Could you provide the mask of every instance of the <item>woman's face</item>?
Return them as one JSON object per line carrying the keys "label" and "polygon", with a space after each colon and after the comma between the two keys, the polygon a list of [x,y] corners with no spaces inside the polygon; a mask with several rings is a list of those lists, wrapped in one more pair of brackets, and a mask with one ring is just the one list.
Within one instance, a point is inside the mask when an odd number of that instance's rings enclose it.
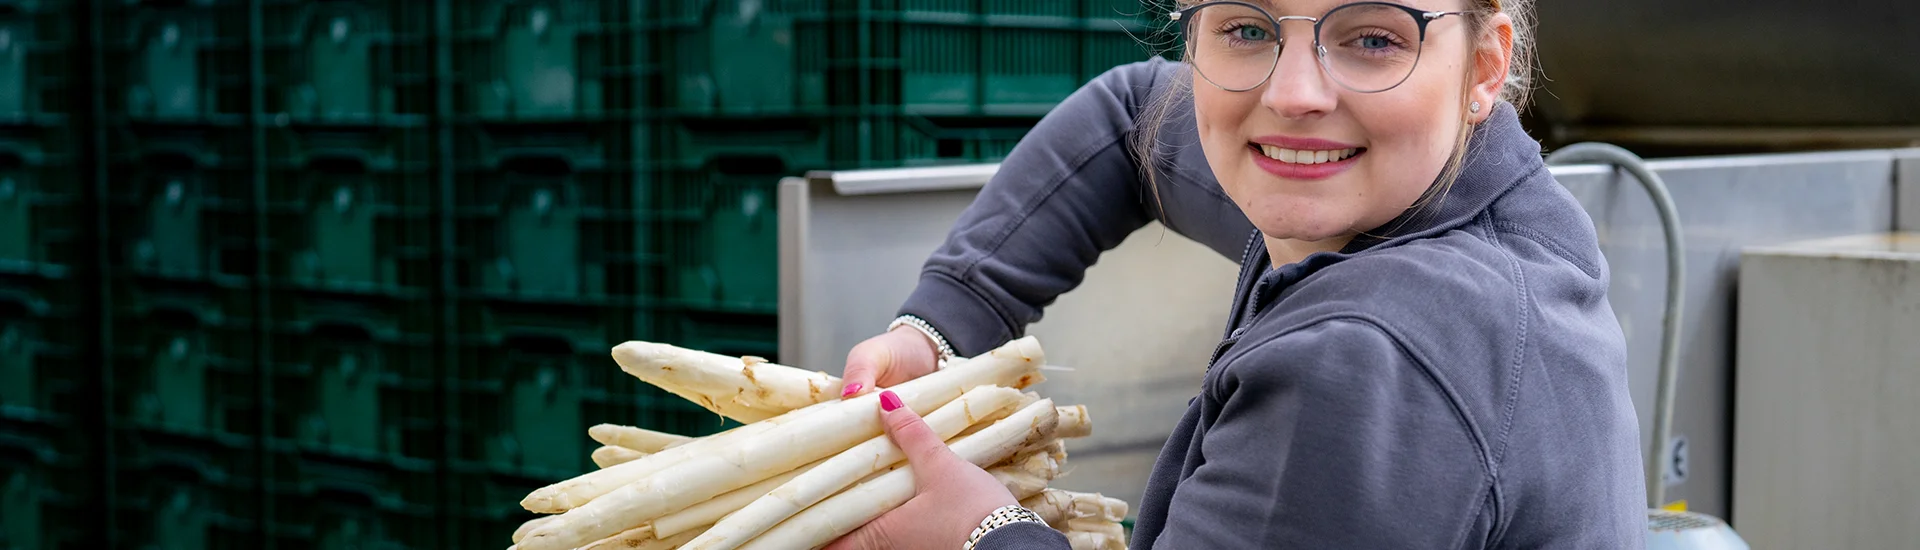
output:
{"label": "woman's face", "polygon": [[[1409,208],[1438,177],[1450,157],[1466,116],[1478,121],[1491,112],[1501,78],[1486,79],[1469,90],[1469,64],[1476,44],[1467,18],[1455,15],[1430,21],[1423,44],[1418,36],[1386,36],[1378,30],[1346,29],[1346,44],[1324,43],[1331,55],[1367,55],[1393,48],[1419,48],[1417,62],[1399,85],[1378,93],[1360,93],[1346,87],[1323,70],[1313,51],[1313,22],[1298,19],[1279,23],[1280,56],[1269,80],[1243,93],[1223,90],[1208,80],[1227,82],[1233,76],[1201,73],[1217,65],[1193,56],[1196,121],[1208,162],[1225,191],[1268,238],[1320,241],[1345,237],[1382,226]],[[1201,9],[1191,21],[1189,42],[1199,48],[1211,41],[1232,41],[1223,47],[1255,52],[1260,40],[1273,47],[1271,32],[1245,28],[1246,11],[1209,8]],[[1319,17],[1346,0],[1253,0],[1274,17],[1295,16]],[[1400,0],[1402,4],[1426,11],[1464,10],[1466,0]],[[1470,100],[1483,104],[1478,114],[1465,113]],[[1496,74],[1505,75],[1505,55],[1500,53]],[[1361,78],[1344,71],[1341,78],[1354,85]],[[1330,30],[1322,37],[1329,42],[1343,40]],[[1500,14],[1492,27],[1499,28],[1506,19]],[[1243,87],[1260,78],[1254,73]]]}

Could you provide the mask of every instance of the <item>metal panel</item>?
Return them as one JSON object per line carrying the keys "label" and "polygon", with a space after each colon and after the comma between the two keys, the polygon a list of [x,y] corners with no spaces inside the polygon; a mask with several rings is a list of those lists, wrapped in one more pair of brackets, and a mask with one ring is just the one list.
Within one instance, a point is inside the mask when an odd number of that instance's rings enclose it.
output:
{"label": "metal panel", "polygon": [[[1887,230],[1891,226],[1892,154],[1885,151],[1678,159],[1648,163],[1665,180],[1680,215],[1688,263],[1680,357],[1682,361],[1672,434],[1685,440],[1685,479],[1669,485],[1667,499],[1687,501],[1689,509],[1725,518],[1730,488],[1729,463],[1734,296],[1740,248],[1751,245]],[[1593,217],[1613,277],[1609,298],[1628,338],[1630,386],[1642,428],[1642,449],[1650,443],[1664,300],[1665,249],[1658,216],[1646,194],[1628,175],[1597,166],[1555,167],[1556,178],[1571,191]]]}
{"label": "metal panel", "polygon": [[[1197,376],[1219,330],[1232,284],[1232,263],[1156,225],[1140,231],[1091,269],[1083,286],[1063,296],[1031,330],[1048,347],[1050,363],[1076,367],[1075,372],[1053,372],[1043,391],[1064,401],[1088,404],[1096,418],[1096,437],[1072,444],[1074,471],[1060,486],[1103,492],[1136,502],[1157,450],[1197,386]],[[1690,466],[1686,480],[1670,488],[1670,498],[1687,500],[1691,509],[1724,517],[1728,513],[1733,291],[1740,247],[1806,238],[1885,231],[1892,227],[1893,151],[1853,152],[1670,160],[1651,163],[1669,184],[1687,234],[1689,274],[1675,434],[1689,438]],[[809,368],[838,372],[850,347],[882,330],[917,280],[920,267],[992,172],[985,166],[936,172],[897,171],[812,174],[808,180],[789,179],[782,188],[782,356]],[[1566,166],[1553,171],[1594,217],[1613,274],[1612,303],[1628,336],[1630,380],[1645,436],[1649,438],[1663,300],[1664,251],[1657,215],[1639,185],[1600,166]],[[1159,310],[1147,319],[1123,314],[1148,307]]]}
{"label": "metal panel", "polygon": [[1912,422],[1920,416],[1920,304],[1920,233],[1865,235],[1747,250],[1740,273],[1737,403],[1733,524],[1754,548],[1911,548],[1920,538],[1920,459],[1920,431]]}

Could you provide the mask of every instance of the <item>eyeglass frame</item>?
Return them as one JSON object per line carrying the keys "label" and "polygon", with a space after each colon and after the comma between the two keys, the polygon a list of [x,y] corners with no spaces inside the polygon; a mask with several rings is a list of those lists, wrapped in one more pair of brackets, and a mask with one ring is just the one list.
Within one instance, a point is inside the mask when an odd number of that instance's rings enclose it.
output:
{"label": "eyeglass frame", "polygon": [[[1424,43],[1429,23],[1446,16],[1471,14],[1474,10],[1448,11],[1426,11],[1401,4],[1378,1],[1354,2],[1335,6],[1318,17],[1302,16],[1286,16],[1276,17],[1263,7],[1242,1],[1210,1],[1171,11],[1168,19],[1180,24],[1183,37],[1187,40],[1188,55],[1193,56],[1190,27],[1194,19],[1188,16],[1200,9],[1216,5],[1237,5],[1250,8],[1268,18],[1276,35],[1275,55],[1266,75],[1258,82],[1244,89],[1235,90],[1221,85],[1195,68],[1208,83],[1224,91],[1238,93],[1252,91],[1266,85],[1277,71],[1277,66],[1285,38],[1280,32],[1282,22],[1290,20],[1313,21],[1313,46],[1317,63],[1336,83],[1357,93],[1380,93],[1396,88],[1410,78],[1424,52]],[[1338,11],[1352,7],[1366,5],[1391,7],[1404,11],[1414,18],[1419,30],[1419,36],[1416,42],[1422,45],[1420,53],[1416,54],[1414,65],[1400,80],[1380,90],[1364,91],[1355,89],[1333,74],[1333,69],[1327,65],[1328,52],[1320,41],[1321,26],[1326,17]]]}

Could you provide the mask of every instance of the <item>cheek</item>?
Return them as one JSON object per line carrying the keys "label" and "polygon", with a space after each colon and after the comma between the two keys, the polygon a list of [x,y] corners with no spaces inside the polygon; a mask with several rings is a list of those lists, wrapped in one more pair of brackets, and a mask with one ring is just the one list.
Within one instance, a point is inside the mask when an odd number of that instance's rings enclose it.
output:
{"label": "cheek", "polygon": [[1257,105],[1257,99],[1251,102],[1246,99],[1251,95],[1221,91],[1203,83],[1195,84],[1195,122],[1201,147],[1211,170],[1230,196],[1236,196],[1234,184],[1244,178],[1229,177],[1240,169],[1242,163],[1249,162],[1242,153],[1244,141],[1243,123],[1251,116],[1251,109]]}
{"label": "cheek", "polygon": [[1440,71],[1426,74],[1429,78],[1412,78],[1394,91],[1401,93],[1368,97],[1369,103],[1354,110],[1379,155],[1370,168],[1375,172],[1378,193],[1396,196],[1420,194],[1438,177],[1450,157],[1462,126],[1461,110],[1457,103],[1462,100],[1461,80],[1431,78],[1435,74],[1447,74]]}

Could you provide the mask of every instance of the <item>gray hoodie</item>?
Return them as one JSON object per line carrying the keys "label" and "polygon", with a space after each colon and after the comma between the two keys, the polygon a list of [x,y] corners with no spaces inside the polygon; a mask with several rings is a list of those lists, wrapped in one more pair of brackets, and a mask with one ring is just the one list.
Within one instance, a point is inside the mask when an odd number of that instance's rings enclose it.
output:
{"label": "gray hoodie", "polygon": [[[1607,302],[1608,270],[1589,217],[1552,178],[1510,104],[1502,103],[1476,130],[1460,178],[1443,197],[1382,227],[1392,234],[1358,238],[1345,248],[1274,269],[1258,234],[1214,181],[1195,136],[1190,104],[1182,107],[1162,134],[1165,173],[1157,203],[1141,180],[1130,144],[1134,119],[1160,85],[1188,76],[1180,64],[1156,60],[1118,67],[1087,85],[1049,114],[1010,155],[923,270],[922,279],[900,312],[926,317],[964,356],[983,352],[1022,334],[1053,299],[1076,286],[1098,256],[1153,219],[1240,262],[1242,273],[1227,313],[1229,324],[1192,401],[1160,454],[1138,512],[1132,548],[1639,548],[1644,546],[1645,510],[1636,417],[1628,395],[1623,336]],[[978,549],[1068,549],[1063,536],[1028,523],[994,531]]]}

